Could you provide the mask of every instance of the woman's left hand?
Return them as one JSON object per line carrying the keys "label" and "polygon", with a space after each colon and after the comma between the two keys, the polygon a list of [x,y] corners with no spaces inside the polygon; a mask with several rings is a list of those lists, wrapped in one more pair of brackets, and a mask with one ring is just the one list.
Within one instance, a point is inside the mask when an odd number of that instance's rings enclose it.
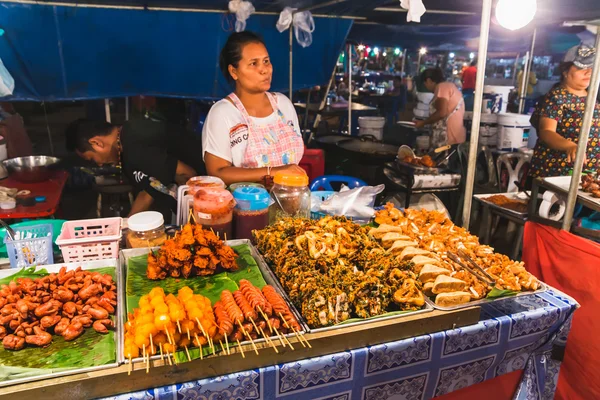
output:
{"label": "woman's left hand", "polygon": [[425,125],[425,121],[421,120],[417,120],[413,123],[415,123],[415,128],[420,129],[422,129]]}

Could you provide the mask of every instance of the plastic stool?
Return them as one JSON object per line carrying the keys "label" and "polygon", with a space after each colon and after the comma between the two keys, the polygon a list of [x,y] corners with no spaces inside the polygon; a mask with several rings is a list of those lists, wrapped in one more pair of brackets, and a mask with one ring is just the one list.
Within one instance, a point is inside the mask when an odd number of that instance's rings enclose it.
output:
{"label": "plastic stool", "polygon": [[365,182],[357,178],[347,176],[337,175],[328,175],[324,176],[321,176],[311,182],[310,189],[312,191],[334,191],[334,190],[331,184],[336,183],[345,184],[349,189],[353,189],[358,187],[367,186]]}
{"label": "plastic stool", "polygon": [[[506,190],[506,194],[520,191],[514,182],[521,182],[523,174],[521,172],[524,166],[531,162],[531,155],[522,153],[511,153],[507,154],[501,154],[498,158],[496,162],[497,175],[499,192]],[[507,188],[503,187],[501,177],[502,167],[505,167],[508,173],[508,179]],[[513,169],[513,160],[518,160],[516,165]]]}
{"label": "plastic stool", "polygon": [[324,175],[325,169],[325,155],[323,149],[309,149],[305,148],[303,157],[298,165],[305,170],[309,178],[309,182],[320,176]]}

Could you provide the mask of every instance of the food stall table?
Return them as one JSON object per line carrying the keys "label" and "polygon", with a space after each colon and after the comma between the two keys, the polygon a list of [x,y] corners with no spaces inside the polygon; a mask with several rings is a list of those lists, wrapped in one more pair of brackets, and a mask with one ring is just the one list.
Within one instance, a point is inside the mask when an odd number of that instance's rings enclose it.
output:
{"label": "food stall table", "polygon": [[[323,118],[336,117],[340,118],[340,131],[341,133],[341,128],[347,124],[346,120],[348,113],[348,104],[337,103],[332,105],[326,106],[319,110],[319,104],[309,104],[308,108],[308,112],[312,114],[320,114]],[[358,116],[365,116],[369,115],[374,116],[378,114],[378,109],[374,107],[352,102],[352,112],[353,118],[352,125],[354,130],[358,133]],[[305,113],[307,106],[305,103],[293,103],[298,113]]]}
{"label": "food stall table", "polygon": [[221,399],[273,399],[283,397],[287,399],[379,399],[396,398],[426,399],[447,394],[514,371],[525,370],[517,387],[520,398],[535,399],[553,398],[561,362],[554,356],[564,351],[573,313],[578,305],[573,299],[556,290],[552,290],[534,295],[508,299],[482,306],[479,323],[464,327],[327,355],[210,378],[148,389],[113,397],[117,399],[143,398],[147,399],[170,398]]}
{"label": "food stall table", "polygon": [[63,170],[57,170],[52,172],[51,177],[46,181],[34,183],[24,183],[16,180],[10,177],[0,182],[0,185],[9,188],[15,188],[19,190],[29,190],[35,196],[46,196],[46,201],[37,203],[29,208],[18,204],[16,208],[8,210],[0,210],[0,219],[29,219],[53,216],[57,211],[64,187],[68,178],[68,173]]}

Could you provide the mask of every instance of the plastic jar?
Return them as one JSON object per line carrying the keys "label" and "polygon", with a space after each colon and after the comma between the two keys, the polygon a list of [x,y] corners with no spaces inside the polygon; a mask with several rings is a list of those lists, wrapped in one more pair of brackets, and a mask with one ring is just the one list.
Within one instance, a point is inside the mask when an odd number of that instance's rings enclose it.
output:
{"label": "plastic jar", "polygon": [[197,223],[202,225],[206,229],[211,229],[223,239],[232,239],[232,226],[233,210],[235,206],[235,201],[232,194],[228,190],[218,187],[198,187],[194,197],[193,206],[195,219]]}
{"label": "plastic jar", "polygon": [[142,248],[159,246],[163,245],[167,238],[164,227],[164,219],[162,213],[151,211],[137,213],[128,219],[128,225],[129,231],[126,236],[127,246],[130,248]]}
{"label": "plastic jar", "polygon": [[252,231],[265,228],[269,222],[269,206],[271,202],[271,198],[268,192],[264,188],[248,186],[239,187],[232,193],[236,203],[234,211],[234,237],[237,239],[252,239]]}
{"label": "plastic jar", "polygon": [[250,182],[237,182],[239,183],[234,183],[229,186],[228,189],[230,192],[234,193],[237,188],[246,187],[256,187],[265,189],[264,185],[258,183]]}
{"label": "plastic jar", "polygon": [[311,193],[308,184],[308,176],[299,174],[291,174],[283,172],[277,172],[274,178],[274,184],[271,192],[274,202],[270,208],[270,223],[273,223],[283,218],[289,217],[298,218],[310,218]]}
{"label": "plastic jar", "polygon": [[205,187],[215,187],[225,189],[226,185],[220,178],[211,176],[197,176],[189,179],[186,184],[189,188],[187,193],[193,196],[197,192],[198,188]]}

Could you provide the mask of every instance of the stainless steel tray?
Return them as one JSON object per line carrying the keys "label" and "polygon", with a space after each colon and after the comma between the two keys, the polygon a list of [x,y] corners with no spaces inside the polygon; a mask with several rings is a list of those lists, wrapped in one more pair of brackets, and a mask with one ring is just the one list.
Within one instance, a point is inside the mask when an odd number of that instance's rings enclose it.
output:
{"label": "stainless steel tray", "polygon": [[522,218],[527,218],[528,213],[526,212],[523,213],[503,207],[486,200],[486,198],[491,196],[498,195],[502,195],[512,200],[524,200],[520,198],[519,199],[518,195],[525,192],[519,192],[515,193],[502,193],[480,194],[476,194],[472,196],[482,202],[488,205],[493,208],[512,215]]}
{"label": "stainless steel tray", "polygon": [[[568,193],[570,185],[571,180],[571,176],[564,176],[562,177],[549,177],[543,178],[543,180],[551,190],[557,191],[563,193]],[[590,193],[586,192],[581,189],[581,182],[579,182],[578,197],[582,203],[584,205],[595,210],[600,210],[600,198],[596,198]]]}
{"label": "stainless steel tray", "polygon": [[[280,285],[262,259],[255,247],[251,244],[250,240],[244,239],[240,240],[231,240],[224,242],[230,246],[235,246],[243,244],[247,244],[265,280],[268,284],[272,285],[288,304],[302,328],[301,334],[308,332],[308,327],[283,290]],[[147,254],[151,251],[157,250],[161,247],[146,248],[126,249],[120,251],[120,262],[123,269],[123,280],[125,283],[119,297],[124,298],[123,306],[123,310],[121,321],[123,327],[127,319],[126,306],[125,302],[126,296],[126,277],[128,269],[128,262],[129,258]],[[122,345],[119,349],[118,357],[119,363],[127,363],[130,361],[124,357]],[[145,358],[139,357],[131,361],[134,363],[146,363]],[[258,344],[267,342],[264,338],[254,339],[254,343]],[[121,329],[120,340],[122,344],[124,340],[124,329]],[[295,333],[289,333],[283,336],[289,338],[296,337]],[[152,360],[159,360],[161,355],[156,355],[149,358]],[[243,346],[251,343],[248,341],[242,341]],[[222,355],[218,351],[216,356]]]}
{"label": "stainless steel tray", "polygon": [[[303,326],[307,331],[312,333],[321,332],[325,332],[360,325],[376,321],[393,320],[391,319],[401,318],[418,314],[427,313],[433,311],[433,307],[428,303],[426,302],[423,309],[415,311],[410,311],[403,314],[384,316],[366,319],[366,320],[347,323],[342,323],[335,325],[319,328],[310,328],[289,298],[287,294],[281,285],[275,274],[268,265],[260,253],[254,249],[260,258],[261,262],[269,272],[272,278],[277,284],[277,288],[281,290],[285,295],[285,299],[294,309],[296,316],[300,315]],[[426,300],[427,300],[427,296],[425,296]]]}
{"label": "stainless steel tray", "polygon": [[547,291],[549,287],[544,283],[540,281],[540,288],[535,291],[530,291],[520,292],[516,295],[508,296],[492,299],[486,299],[486,298],[450,307],[445,307],[439,306],[431,299],[427,296],[425,296],[427,302],[434,308],[438,310],[446,311],[450,311],[477,306],[484,304],[491,304],[505,300],[520,297],[526,296],[530,296]]}
{"label": "stainless steel tray", "polygon": [[[76,368],[54,372],[51,369],[47,374],[17,379],[0,382],[0,387],[13,385],[40,380],[77,374],[117,367],[119,363],[119,356],[122,352],[121,345],[122,325],[120,324],[122,308],[122,297],[120,294],[120,289],[122,285],[121,273],[117,259],[106,259],[102,260],[98,260],[82,262],[76,262],[59,264],[45,265],[38,267],[45,269],[50,273],[58,273],[60,269],[64,266],[69,270],[74,269],[80,266],[85,270],[100,268],[111,267],[115,268],[115,283],[117,287],[117,307],[114,318],[115,322],[115,326],[113,332],[116,348],[115,362],[99,366],[80,368]],[[4,269],[0,271],[0,278],[4,278],[17,273],[20,269]]]}

